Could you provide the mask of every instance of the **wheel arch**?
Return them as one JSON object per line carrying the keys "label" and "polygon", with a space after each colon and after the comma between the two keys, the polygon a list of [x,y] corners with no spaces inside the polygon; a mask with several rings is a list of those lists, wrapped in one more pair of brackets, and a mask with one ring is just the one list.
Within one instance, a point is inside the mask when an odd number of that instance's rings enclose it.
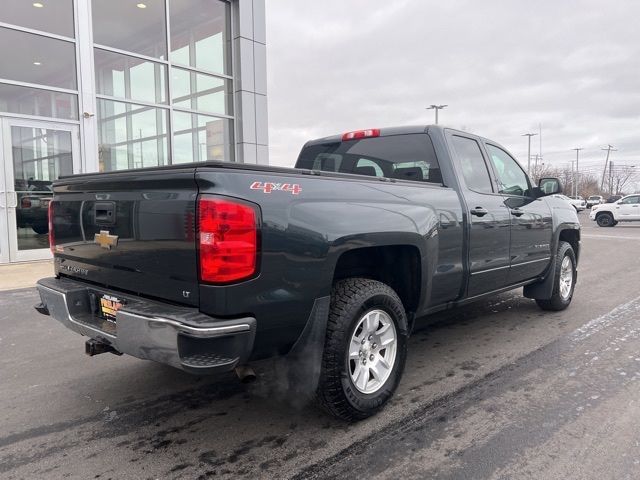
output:
{"label": "wheel arch", "polygon": [[393,244],[391,245],[377,245],[350,249],[341,253],[337,259],[333,275],[332,283],[348,278],[355,277],[367,278],[385,283],[395,291],[401,299],[409,320],[409,332],[413,325],[413,319],[423,300],[423,273],[422,256],[420,250],[416,245],[408,244]]}

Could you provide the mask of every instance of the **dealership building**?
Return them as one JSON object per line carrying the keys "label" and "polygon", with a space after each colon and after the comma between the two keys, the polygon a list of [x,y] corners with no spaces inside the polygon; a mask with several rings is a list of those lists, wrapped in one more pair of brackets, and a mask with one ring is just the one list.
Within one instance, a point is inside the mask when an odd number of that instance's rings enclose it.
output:
{"label": "dealership building", "polygon": [[268,164],[265,9],[263,0],[0,0],[0,219],[0,264],[50,258],[46,214],[53,179],[74,173],[101,172],[212,160]]}

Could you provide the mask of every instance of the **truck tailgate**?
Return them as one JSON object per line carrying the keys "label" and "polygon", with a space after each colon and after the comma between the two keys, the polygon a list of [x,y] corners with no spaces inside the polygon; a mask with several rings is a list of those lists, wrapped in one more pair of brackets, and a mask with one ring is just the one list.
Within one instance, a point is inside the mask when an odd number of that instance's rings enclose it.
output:
{"label": "truck tailgate", "polygon": [[178,169],[164,169],[83,176],[61,180],[54,185],[54,200],[51,206],[56,273],[130,293],[160,298],[187,305],[198,305],[198,272],[195,233],[195,213],[198,188],[194,179],[195,167]]}

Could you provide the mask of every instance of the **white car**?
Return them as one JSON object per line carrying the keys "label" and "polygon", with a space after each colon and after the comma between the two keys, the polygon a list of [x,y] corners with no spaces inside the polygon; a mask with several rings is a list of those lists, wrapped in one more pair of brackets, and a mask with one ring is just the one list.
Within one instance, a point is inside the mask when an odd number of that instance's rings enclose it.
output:
{"label": "white car", "polygon": [[593,206],[590,213],[590,219],[595,220],[600,227],[614,227],[618,222],[627,221],[640,221],[640,194],[628,195],[613,203],[606,203]]}
{"label": "white car", "polygon": [[556,194],[552,197],[560,198],[566,201],[572,205],[576,210],[578,213],[586,208],[586,204],[582,198],[583,197],[574,197],[576,198],[565,196],[567,195],[560,194]]}
{"label": "white car", "polygon": [[579,196],[571,196],[573,197],[569,197],[573,206],[577,209],[575,210],[579,212],[586,209],[587,208],[586,203],[583,197]]}
{"label": "white car", "polygon": [[603,196],[599,195],[592,195],[587,198],[586,202],[587,208],[590,208],[596,205],[598,205],[606,202]]}

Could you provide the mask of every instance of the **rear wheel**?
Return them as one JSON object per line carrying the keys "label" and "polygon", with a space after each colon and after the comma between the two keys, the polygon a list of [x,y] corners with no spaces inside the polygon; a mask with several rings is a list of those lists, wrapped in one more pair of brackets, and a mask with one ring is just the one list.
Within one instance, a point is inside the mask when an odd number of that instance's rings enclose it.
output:
{"label": "rear wheel", "polygon": [[47,234],[48,232],[48,225],[49,224],[46,223],[42,224],[36,224],[32,225],[32,227],[33,231],[37,234]]}
{"label": "rear wheel", "polygon": [[616,223],[614,220],[613,216],[609,213],[601,213],[597,215],[596,220],[598,226],[603,227],[611,227],[615,225]]}
{"label": "rear wheel", "polygon": [[393,289],[383,283],[369,279],[353,278],[338,282],[333,288],[320,378],[317,390],[317,398],[321,406],[331,414],[347,421],[357,421],[373,415],[391,398],[400,380],[405,365],[408,332],[406,314],[401,301]]}
{"label": "rear wheel", "polygon": [[537,304],[544,310],[558,311],[566,309],[571,302],[575,287],[577,277],[576,260],[575,254],[571,245],[567,242],[561,241],[559,244],[554,274],[554,284],[552,297],[548,299],[536,299]]}

